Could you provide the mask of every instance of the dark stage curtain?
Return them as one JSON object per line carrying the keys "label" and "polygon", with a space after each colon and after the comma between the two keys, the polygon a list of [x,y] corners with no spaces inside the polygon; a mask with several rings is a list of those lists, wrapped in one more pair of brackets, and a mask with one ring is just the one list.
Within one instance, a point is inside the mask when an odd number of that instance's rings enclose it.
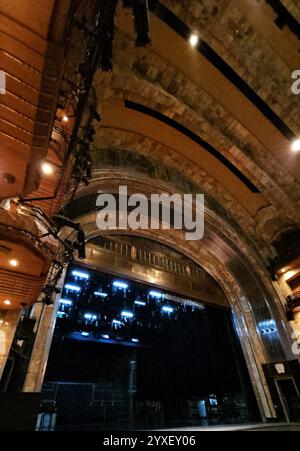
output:
{"label": "dark stage curtain", "polygon": [[207,395],[215,394],[221,397],[229,393],[237,393],[242,391],[236,364],[236,357],[233,344],[236,339],[232,326],[229,313],[219,309],[209,308],[204,312],[187,312],[179,322],[166,320],[163,328],[157,332],[153,333],[149,349],[139,349],[137,362],[138,368],[137,374],[138,378],[137,382],[138,390],[137,396],[138,400],[161,401],[188,400],[196,397],[201,398]]}

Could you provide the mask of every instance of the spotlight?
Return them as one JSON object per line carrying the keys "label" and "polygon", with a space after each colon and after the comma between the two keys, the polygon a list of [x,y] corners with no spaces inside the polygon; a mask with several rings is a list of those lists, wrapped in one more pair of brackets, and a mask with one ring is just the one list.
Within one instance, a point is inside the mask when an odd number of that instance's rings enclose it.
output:
{"label": "spotlight", "polygon": [[65,123],[68,123],[69,121],[69,119],[67,115],[65,115],[62,117],[62,121]]}
{"label": "spotlight", "polygon": [[81,288],[77,286],[70,284],[66,284],[64,288],[65,288],[66,291],[70,291],[79,292],[81,291]]}
{"label": "spotlight", "polygon": [[100,63],[103,71],[108,72],[112,71],[113,67],[113,44],[115,24],[115,20],[116,7],[119,0],[111,0],[108,2],[103,2],[106,10],[102,12],[100,25],[102,30],[102,34],[101,38],[102,44],[102,51]]}
{"label": "spotlight", "polygon": [[11,305],[11,301],[9,300],[5,300],[4,303],[4,305],[10,306]]}
{"label": "spotlight", "polygon": [[101,292],[94,292],[94,294],[96,297],[107,298],[108,296],[108,294]]}
{"label": "spotlight", "polygon": [[9,261],[11,262],[9,262],[12,267],[16,267],[20,264],[19,263],[17,260],[13,259],[11,260]]}
{"label": "spotlight", "polygon": [[95,107],[94,106],[90,106],[90,112],[93,117],[97,122],[101,122],[102,119],[100,115],[97,111]]}
{"label": "spotlight", "polygon": [[163,296],[163,294],[159,292],[154,291],[150,291],[149,294],[151,297],[156,297],[154,298],[161,299]]}
{"label": "spotlight", "polygon": [[146,306],[146,303],[138,300],[137,299],[134,303],[135,305],[142,306]]}
{"label": "spotlight", "polygon": [[45,175],[52,175],[54,171],[52,165],[46,162],[44,162],[41,167],[42,171]]}
{"label": "spotlight", "polygon": [[93,126],[90,125],[87,129],[86,134],[88,140],[91,144],[94,140],[94,136],[96,135],[96,132]]}
{"label": "spotlight", "polygon": [[60,302],[60,304],[67,306],[71,306],[73,305],[73,301],[69,300],[61,299]]}
{"label": "spotlight", "polygon": [[291,149],[293,150],[291,151],[298,152],[300,151],[300,139],[296,139],[292,144]]}
{"label": "spotlight", "polygon": [[74,277],[87,280],[90,278],[89,274],[78,271],[73,271],[72,274]]}
{"label": "spotlight", "polygon": [[54,302],[51,297],[52,296],[45,296],[44,301],[43,301],[45,305],[50,306],[54,304]]}
{"label": "spotlight", "polygon": [[52,218],[55,223],[56,226],[60,229],[64,227],[68,227],[72,228],[76,230],[79,230],[80,223],[76,223],[68,218],[65,217],[61,215],[57,215]]}
{"label": "spotlight", "polygon": [[77,234],[77,241],[78,255],[79,259],[83,259],[82,260],[86,258],[86,253],[85,238],[85,234],[83,230],[79,230]]}
{"label": "spotlight", "polygon": [[191,46],[193,47],[197,47],[197,46],[199,42],[199,38],[196,34],[192,34],[190,37],[189,41]]}
{"label": "spotlight", "polygon": [[86,187],[88,187],[90,183],[86,177],[82,177],[82,180]]}
{"label": "spotlight", "polygon": [[127,318],[133,318],[134,316],[135,315],[131,312],[127,311],[122,311],[121,314],[122,317]]}
{"label": "spotlight", "polygon": [[133,10],[135,26],[137,35],[136,44],[137,47],[142,47],[148,45],[151,41],[149,35],[149,25],[148,4],[148,0],[133,0]]}
{"label": "spotlight", "polygon": [[127,290],[125,289],[128,289],[128,284],[124,283],[125,282],[116,281],[114,283],[113,281],[113,286],[117,288],[123,289]]}

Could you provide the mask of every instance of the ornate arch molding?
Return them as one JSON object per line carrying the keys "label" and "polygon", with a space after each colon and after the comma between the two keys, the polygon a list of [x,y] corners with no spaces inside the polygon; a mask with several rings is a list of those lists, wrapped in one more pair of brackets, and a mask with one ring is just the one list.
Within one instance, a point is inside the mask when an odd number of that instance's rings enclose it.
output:
{"label": "ornate arch molding", "polygon": [[[155,167],[159,166],[162,170],[156,169],[154,174],[160,176],[164,173],[172,173],[183,174],[187,182],[185,184],[187,190],[189,187],[189,181],[193,184],[198,186],[198,192],[205,192],[215,204],[215,210],[221,208],[223,214],[225,210],[225,218],[229,217],[233,218],[240,231],[243,229],[245,233],[255,241],[257,237],[255,234],[255,222],[253,218],[233,195],[228,191],[215,179],[201,168],[196,166],[193,162],[181,155],[176,154],[173,150],[149,138],[127,131],[109,128],[101,128],[98,130],[97,141],[94,146],[93,156],[94,160],[95,172],[98,168],[109,167],[114,168],[118,166],[128,168],[129,165],[139,164],[141,170],[143,173],[143,166],[140,162],[141,158],[148,161],[148,167]],[[109,153],[110,151],[112,156],[102,157],[102,153]],[[147,175],[153,178],[153,172]],[[128,161],[126,161],[126,154],[129,156]],[[116,153],[120,155],[113,155]]]}
{"label": "ornate arch molding", "polygon": [[[269,278],[259,257],[234,231],[224,228],[224,222],[206,208],[206,230],[204,239],[200,242],[188,242],[181,236],[179,242],[181,242],[179,251],[185,255],[189,252],[193,255],[186,255],[202,266],[198,259],[196,255],[200,252],[213,262],[210,269],[214,278],[219,278],[214,269],[223,266],[244,292],[244,296],[248,303],[248,308],[254,316],[256,323],[256,327],[261,323],[275,317],[278,322],[278,329],[277,344],[274,348],[267,340],[265,346],[269,353],[271,360],[281,360],[284,356],[284,350],[287,354],[290,348],[286,338],[285,322],[279,299],[270,283]],[[125,180],[130,194],[138,192],[149,195],[155,191],[160,193],[159,187],[136,178],[132,178],[132,174],[117,174],[107,173],[106,177],[92,183],[88,189],[83,187],[74,203],[70,205],[69,210],[73,218],[80,221],[87,233],[87,237],[90,239],[100,234],[96,224],[96,194],[90,194],[99,191],[116,193],[116,187]],[[155,233],[153,238],[158,239],[160,234]],[[172,247],[176,248],[176,240],[172,243]],[[169,235],[162,234],[164,241]],[[166,192],[165,186],[161,191]],[[151,236],[155,231],[150,231]],[[168,192],[174,192],[169,188]]]}

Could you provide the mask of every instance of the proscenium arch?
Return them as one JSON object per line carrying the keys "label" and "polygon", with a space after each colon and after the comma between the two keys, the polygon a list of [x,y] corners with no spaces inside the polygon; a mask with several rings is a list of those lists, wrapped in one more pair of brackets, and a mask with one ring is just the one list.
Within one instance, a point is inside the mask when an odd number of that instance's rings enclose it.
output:
{"label": "proscenium arch", "polygon": [[[262,365],[268,363],[292,358],[289,344],[286,339],[288,326],[276,303],[280,302],[274,289],[269,282],[262,264],[251,249],[229,227],[224,229],[224,221],[216,217],[214,212],[206,210],[206,231],[204,239],[200,242],[192,242],[186,241],[183,232],[172,230],[145,230],[135,231],[135,235],[153,240],[169,247],[191,259],[206,271],[221,287],[228,301],[233,313],[235,326],[241,341],[242,346],[258,403],[263,418],[270,418],[275,417],[275,412],[265,378]],[[174,187],[170,186],[167,191],[167,183],[160,184],[157,180],[146,180],[140,177],[132,171],[121,169],[113,171],[104,170],[96,170],[89,187],[80,187],[74,201],[85,206],[88,193],[96,193],[101,192],[118,193],[118,186],[127,184],[129,195],[137,192],[150,195],[154,192],[174,192]],[[96,194],[94,204],[90,204],[90,211],[86,211],[81,215],[78,208],[72,218],[79,222],[86,233],[87,241],[104,234],[97,229],[96,220]],[[276,317],[277,333],[274,349],[259,332],[259,323],[269,320]],[[121,234],[119,230],[108,230],[107,234]],[[72,202],[67,208],[72,213]]]}

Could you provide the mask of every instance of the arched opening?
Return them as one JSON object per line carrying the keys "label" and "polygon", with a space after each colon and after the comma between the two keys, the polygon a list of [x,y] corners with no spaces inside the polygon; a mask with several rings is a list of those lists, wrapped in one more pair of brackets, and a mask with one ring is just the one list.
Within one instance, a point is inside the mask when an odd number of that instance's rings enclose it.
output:
{"label": "arched opening", "polygon": [[95,237],[89,242],[86,261],[84,266],[78,261],[69,267],[64,285],[43,391],[44,402],[57,407],[57,428],[62,430],[91,429],[145,429],[166,428],[253,421],[258,419],[259,412],[229,304],[222,290],[212,277],[192,260],[176,250],[155,240],[136,236],[115,234]]}

